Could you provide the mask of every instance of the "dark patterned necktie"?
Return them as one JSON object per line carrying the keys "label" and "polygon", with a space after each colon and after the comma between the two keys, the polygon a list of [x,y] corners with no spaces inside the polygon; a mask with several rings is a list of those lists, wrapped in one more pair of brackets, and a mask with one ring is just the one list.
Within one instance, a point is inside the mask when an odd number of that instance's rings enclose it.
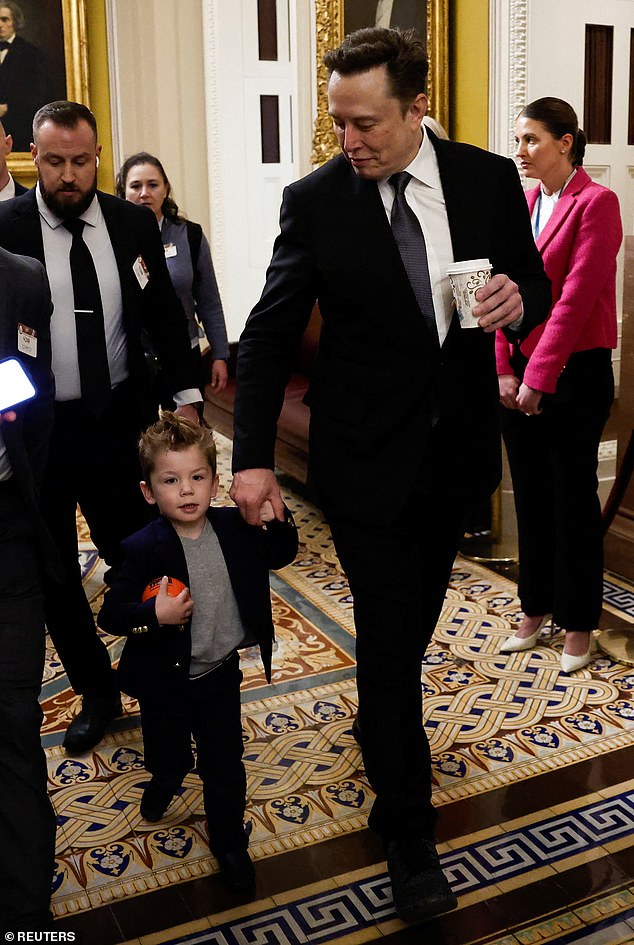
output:
{"label": "dark patterned necktie", "polygon": [[394,190],[395,194],[391,212],[391,227],[408,277],[426,324],[438,344],[439,339],[434,309],[425,240],[418,218],[407,202],[404,193],[411,179],[411,175],[404,171],[391,176],[388,181]]}
{"label": "dark patterned necktie", "polygon": [[72,277],[76,331],[82,402],[87,409],[96,416],[100,416],[107,409],[111,396],[111,385],[108,362],[102,302],[97,275],[92,255],[83,238],[84,221],[80,219],[65,220],[63,225],[71,232],[73,238],[70,254],[70,264]]}

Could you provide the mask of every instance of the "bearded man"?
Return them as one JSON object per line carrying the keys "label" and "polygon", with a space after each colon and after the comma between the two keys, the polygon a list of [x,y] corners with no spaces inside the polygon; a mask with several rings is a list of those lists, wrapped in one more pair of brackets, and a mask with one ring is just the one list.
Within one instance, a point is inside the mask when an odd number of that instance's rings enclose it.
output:
{"label": "bearded man", "polygon": [[201,400],[183,311],[168,274],[160,235],[153,212],[96,190],[100,150],[95,117],[84,104],[58,100],[39,109],[34,118],[31,152],[39,176],[36,188],[0,206],[0,245],[12,252],[35,257],[45,264],[54,306],[51,324],[52,364],[56,385],[54,426],[42,492],[43,514],[57,545],[64,568],[64,582],[45,591],[45,623],[74,690],[83,695],[81,712],[70,722],[63,745],[72,754],[84,753],[102,739],[108,723],[121,713],[121,701],[107,650],[100,638],[82,585],[76,526],[76,508],[79,504],[100,555],[110,566],[119,563],[119,542],[147,522],[147,507],[140,493],[136,444],[141,430],[158,415],[150,368],[145,352],[148,337],[168,378],[179,413],[197,420],[197,405]]}

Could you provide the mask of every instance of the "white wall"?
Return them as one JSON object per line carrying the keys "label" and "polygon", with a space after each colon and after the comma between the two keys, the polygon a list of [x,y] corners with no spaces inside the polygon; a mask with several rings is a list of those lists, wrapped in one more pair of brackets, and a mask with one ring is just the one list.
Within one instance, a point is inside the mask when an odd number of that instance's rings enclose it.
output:
{"label": "white wall", "polygon": [[209,176],[207,162],[202,22],[201,0],[108,0],[108,15],[113,114],[113,135],[116,167],[127,156],[139,150],[147,150],[160,158],[170,179],[177,202],[185,214],[201,224],[209,233]]}
{"label": "white wall", "polygon": [[[278,231],[279,208],[283,187],[309,170],[310,133],[312,125],[311,38],[310,4],[305,0],[277,0],[278,37],[278,62],[259,61],[257,37],[257,0],[203,0],[208,146],[211,181],[211,220],[214,255],[223,278],[223,297],[230,341],[237,340],[249,312],[261,293],[274,239]],[[279,164],[263,164],[261,160],[259,103],[261,94],[279,96],[281,160]]]}
{"label": "white wall", "polygon": [[[209,238],[224,305],[230,342],[237,340],[249,312],[261,292],[274,238],[277,233],[282,186],[308,172],[314,105],[312,24],[314,14],[312,0],[277,0],[278,34],[278,62],[259,62],[257,48],[257,0],[107,0],[113,110],[113,135],[116,163],[138,149],[156,153],[166,168],[179,206],[188,217],[201,223]],[[260,94],[279,95],[281,163],[261,164],[259,102]]]}

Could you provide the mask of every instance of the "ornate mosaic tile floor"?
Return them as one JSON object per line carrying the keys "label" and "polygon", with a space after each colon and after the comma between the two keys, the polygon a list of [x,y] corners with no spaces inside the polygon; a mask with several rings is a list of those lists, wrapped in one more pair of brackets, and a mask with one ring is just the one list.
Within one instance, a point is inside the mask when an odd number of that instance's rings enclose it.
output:
{"label": "ornate mosaic tile floor", "polygon": [[[498,647],[520,616],[515,584],[479,565],[458,558],[438,628],[424,663],[425,720],[433,751],[435,803],[440,807],[634,744],[634,671],[598,656],[588,668],[568,678],[559,672],[560,640],[544,638],[533,651],[501,658]],[[295,495],[287,494],[300,530],[300,552],[295,563],[272,577],[272,589],[277,638],[272,686],[267,686],[256,653],[244,653],[243,722],[249,787],[248,820],[251,853],[256,861],[362,829],[372,797],[350,728],[356,709],[354,677],[354,633],[350,595],[319,511]],[[51,794],[59,822],[53,908],[60,917],[214,873],[218,867],[208,849],[199,778],[192,771],[160,825],[143,822],[138,808],[145,775],[136,702],[126,698],[124,715],[94,752],[71,760],[61,749],[62,734],[77,705],[55,653],[49,649],[42,702]],[[568,857],[607,855],[613,843],[629,843],[634,832],[634,794],[627,788],[608,799],[592,796],[574,812],[546,810],[529,824],[502,824],[491,834],[443,849],[443,866],[463,903],[545,868],[556,871]],[[248,919],[213,917],[213,931],[172,934],[178,940],[221,943],[331,941],[355,931],[354,941],[370,940],[369,929],[400,927],[393,915],[389,885],[382,869],[370,868],[357,877],[332,877],[327,892],[320,888],[283,907],[250,905]],[[103,592],[102,570],[82,521],[78,520],[86,585],[96,612]],[[621,617],[634,623],[634,594],[625,584],[606,576],[606,603]],[[607,904],[593,906],[604,918],[608,914],[632,931],[634,896],[626,886]],[[571,935],[586,933],[590,923],[573,912],[547,920]],[[555,941],[545,929],[495,939],[497,945]],[[229,483],[227,441],[219,437],[221,482]],[[104,637],[115,660],[122,642]],[[596,943],[628,940],[605,938],[602,930]]]}

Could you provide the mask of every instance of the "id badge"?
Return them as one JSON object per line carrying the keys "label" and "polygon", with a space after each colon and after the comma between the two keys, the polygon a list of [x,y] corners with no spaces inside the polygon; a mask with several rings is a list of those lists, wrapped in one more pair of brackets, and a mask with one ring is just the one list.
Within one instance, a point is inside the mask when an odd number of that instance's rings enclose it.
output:
{"label": "id badge", "polygon": [[32,328],[22,323],[18,323],[17,330],[18,335],[17,340],[18,351],[33,358],[37,358],[37,332]]}
{"label": "id badge", "polygon": [[144,289],[150,279],[149,271],[141,255],[139,255],[135,261],[132,268],[141,289]]}

